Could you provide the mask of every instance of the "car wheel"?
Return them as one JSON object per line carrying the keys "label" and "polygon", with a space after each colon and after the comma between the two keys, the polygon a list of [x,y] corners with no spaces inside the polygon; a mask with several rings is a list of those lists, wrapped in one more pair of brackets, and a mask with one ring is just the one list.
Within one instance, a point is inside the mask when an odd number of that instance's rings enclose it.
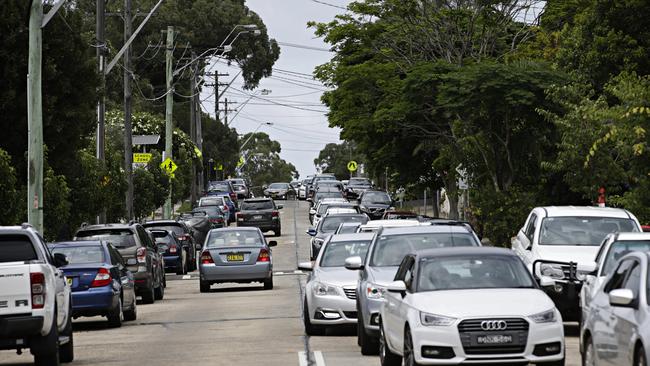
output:
{"label": "car wheel", "polygon": [[589,337],[585,340],[586,344],[584,346],[584,352],[582,356],[582,365],[585,366],[594,366],[596,365],[595,358],[595,352],[593,344],[593,340]]}
{"label": "car wheel", "polygon": [[134,298],[132,308],[124,312],[124,320],[127,321],[135,321],[137,318],[137,305]]}
{"label": "car wheel", "polygon": [[383,326],[383,324],[380,328],[380,334],[379,353],[380,361],[382,366],[402,366],[402,357],[392,352],[388,346],[387,343]]}
{"label": "car wheel", "polygon": [[364,327],[362,318],[358,316],[358,327],[357,331],[358,335],[358,343],[361,348],[361,355],[377,355],[379,351],[379,345],[377,340],[367,334]]}
{"label": "car wheel", "polygon": [[272,290],[274,286],[273,280],[273,276],[270,276],[272,277],[266,279],[263,281],[264,289],[265,290]]}
{"label": "car wheel", "polygon": [[281,229],[279,228],[276,230],[274,230],[274,233],[276,237],[278,237],[282,236],[281,231]]}
{"label": "car wheel", "polygon": [[118,303],[115,308],[112,309],[108,311],[107,317],[109,326],[113,328],[118,328],[122,326],[122,323],[124,319],[124,315],[122,307],[122,298],[118,299]]}
{"label": "car wheel", "polygon": [[303,321],[305,329],[305,333],[310,336],[321,336],[325,335],[325,328],[322,326],[312,324],[310,320],[308,307],[306,299],[305,299],[303,307]]}
{"label": "car wheel", "polygon": [[59,346],[59,359],[61,363],[71,363],[74,359],[74,338],[72,324],[72,309],[71,305],[68,314],[68,319],[65,327],[62,332],[62,335],[68,338],[68,342]]}
{"label": "car wheel", "polygon": [[[53,316],[52,326],[49,334],[45,336],[36,338],[32,345],[38,348],[35,353],[33,347],[31,352],[34,353],[34,362],[36,366],[57,366],[60,364],[60,360],[58,340],[58,333],[56,316]],[[55,308],[54,314],[57,313]]]}
{"label": "car wheel", "polygon": [[416,366],[418,365],[415,359],[413,344],[411,333],[408,327],[405,329],[404,342],[404,366]]}
{"label": "car wheel", "polygon": [[635,366],[647,366],[646,357],[645,352],[643,346],[639,345],[636,350],[635,353]]}
{"label": "car wheel", "polygon": [[181,259],[179,265],[176,270],[176,274],[179,275],[183,275],[187,273],[186,266],[186,262],[183,258],[183,255],[181,255]]}
{"label": "car wheel", "polygon": [[206,281],[200,280],[200,292],[202,293],[206,293],[210,291],[210,283]]}
{"label": "car wheel", "polygon": [[143,294],[142,295],[142,302],[145,304],[153,304],[155,301],[155,296],[154,292],[153,283],[150,287],[146,288]]}
{"label": "car wheel", "polygon": [[163,300],[164,296],[165,286],[164,281],[160,281],[160,283],[158,287],[154,289],[155,299],[158,300]]}

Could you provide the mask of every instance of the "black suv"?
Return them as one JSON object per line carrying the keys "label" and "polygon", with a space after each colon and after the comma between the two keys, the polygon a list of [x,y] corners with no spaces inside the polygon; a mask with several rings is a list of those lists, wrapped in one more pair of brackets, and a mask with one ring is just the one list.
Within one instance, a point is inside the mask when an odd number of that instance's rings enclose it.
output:
{"label": "black suv", "polygon": [[260,228],[261,232],[273,231],[275,236],[281,236],[281,221],[278,209],[282,209],[282,205],[276,205],[272,199],[266,198],[260,198],[258,199],[250,199],[244,200],[241,204],[241,210],[236,215],[238,227],[247,227],[251,226]]}
{"label": "black suv", "polygon": [[127,267],[134,275],[136,295],[142,296],[144,304],[150,304],[157,300],[162,300],[164,296],[165,276],[163,259],[150,235],[141,224],[133,224],[109,224],[84,226],[77,231],[74,240],[102,240],[110,243],[114,246],[127,262]]}
{"label": "black suv", "polygon": [[196,251],[201,249],[201,245],[196,245],[194,238],[192,229],[185,223],[181,221],[171,220],[153,220],[155,221],[150,221],[143,224],[144,227],[149,230],[165,230],[169,232],[174,233],[176,237],[180,242],[183,250],[186,251],[187,259],[187,271],[193,271],[197,269],[197,258]]}

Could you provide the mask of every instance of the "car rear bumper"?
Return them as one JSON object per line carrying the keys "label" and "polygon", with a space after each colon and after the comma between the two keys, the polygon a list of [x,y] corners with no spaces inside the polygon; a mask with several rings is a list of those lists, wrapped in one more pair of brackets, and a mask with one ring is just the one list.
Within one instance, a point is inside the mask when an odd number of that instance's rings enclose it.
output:
{"label": "car rear bumper", "polygon": [[219,266],[212,264],[202,264],[200,268],[200,279],[204,281],[213,282],[244,282],[259,281],[270,278],[272,275],[272,265],[267,262],[259,262],[261,263],[236,265]]}
{"label": "car rear bumper", "polygon": [[173,255],[175,256],[164,256],[165,270],[171,269],[177,269],[182,267],[182,257],[178,255]]}
{"label": "car rear bumper", "polygon": [[84,291],[72,292],[73,317],[101,315],[118,304],[119,292],[113,290],[112,285],[96,288],[92,288]]}
{"label": "car rear bumper", "polygon": [[[40,335],[40,333],[43,327],[44,318],[40,316],[22,315],[17,316],[0,316],[0,339],[14,339]],[[15,348],[7,343],[6,347],[10,349]],[[3,342],[0,342],[0,349],[3,349]]]}
{"label": "car rear bumper", "polygon": [[263,232],[280,228],[280,224],[279,220],[276,220],[272,221],[238,221],[237,224],[238,227],[255,227],[260,228]]}

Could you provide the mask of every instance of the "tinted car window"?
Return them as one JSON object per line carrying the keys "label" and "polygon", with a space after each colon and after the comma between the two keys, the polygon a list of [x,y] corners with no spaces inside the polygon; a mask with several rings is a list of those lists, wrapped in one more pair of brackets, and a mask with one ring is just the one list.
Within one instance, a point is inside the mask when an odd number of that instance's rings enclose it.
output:
{"label": "tinted car window", "polygon": [[109,242],[116,248],[126,248],[135,246],[136,242],[133,233],[129,230],[108,229],[106,230],[96,230],[76,233],[77,240],[99,240]]}
{"label": "tinted car window", "polygon": [[209,198],[204,198],[200,199],[199,204],[200,207],[207,206],[220,206],[224,204],[223,199],[224,198],[218,197],[211,197]]}
{"label": "tinted car window", "polygon": [[244,201],[241,205],[241,209],[242,211],[251,210],[273,210],[274,206],[272,201],[268,200],[269,201]]}
{"label": "tinted car window", "polygon": [[618,232],[637,232],[638,228],[635,222],[630,219],[614,218],[592,217],[549,217],[542,220],[539,242],[542,245],[581,245],[598,246],[608,234]]}
{"label": "tinted car window", "polygon": [[289,184],[285,183],[274,183],[269,186],[270,189],[287,189],[289,188]]}
{"label": "tinted car window", "polygon": [[63,254],[67,257],[69,264],[77,264],[100,263],[106,262],[105,254],[103,248],[100,246],[57,246],[50,251],[54,254],[59,253]]}
{"label": "tinted car window", "polygon": [[213,191],[230,192],[230,185],[226,183],[214,183],[210,185],[209,190],[209,191]]}
{"label": "tinted car window", "polygon": [[362,258],[365,258],[370,242],[369,240],[367,241],[358,241],[332,242],[328,243],[322,256],[320,264],[321,267],[344,267],[346,258],[353,256],[358,256]]}
{"label": "tinted car window", "polygon": [[349,215],[351,216],[329,216],[324,218],[319,225],[320,226],[319,230],[320,232],[329,233],[336,231],[339,225],[344,222],[357,222],[366,223],[368,220],[366,216],[358,215],[353,215],[355,216]]}
{"label": "tinted car window", "polygon": [[222,213],[221,209],[217,206],[203,206],[201,207],[193,210],[192,213],[201,212],[205,212],[210,216],[215,216],[222,215]]}
{"label": "tinted car window", "polygon": [[341,198],[343,197],[341,193],[337,190],[336,192],[320,192],[315,195],[315,199],[313,199],[317,202],[325,198]]}
{"label": "tinted car window", "polygon": [[147,225],[144,227],[150,230],[164,230],[170,232],[172,232],[178,236],[185,234],[185,230],[182,227],[174,225]]}
{"label": "tinted car window", "polygon": [[4,235],[0,237],[0,262],[30,261],[38,259],[37,255],[34,249],[33,245],[28,237],[24,235]]}
{"label": "tinted car window", "polygon": [[601,272],[601,276],[605,276],[613,271],[619,259],[631,252],[640,251],[646,252],[650,250],[650,241],[619,241],[611,244],[610,248],[606,255],[607,255],[603,264],[603,268]]}
{"label": "tinted car window", "polygon": [[419,233],[415,234],[380,236],[377,240],[371,261],[371,266],[376,266],[380,267],[387,266],[398,266],[406,253],[413,253],[419,250],[449,247],[458,247],[479,246],[472,235],[459,233]]}
{"label": "tinted car window", "polygon": [[365,194],[364,193],[362,200],[363,203],[370,204],[390,204],[391,200],[387,193],[381,192],[369,192]]}
{"label": "tinted car window", "polygon": [[238,246],[263,246],[263,239],[257,231],[253,230],[242,230],[240,231],[230,230],[224,231],[212,231],[206,241],[206,246],[209,248]]}

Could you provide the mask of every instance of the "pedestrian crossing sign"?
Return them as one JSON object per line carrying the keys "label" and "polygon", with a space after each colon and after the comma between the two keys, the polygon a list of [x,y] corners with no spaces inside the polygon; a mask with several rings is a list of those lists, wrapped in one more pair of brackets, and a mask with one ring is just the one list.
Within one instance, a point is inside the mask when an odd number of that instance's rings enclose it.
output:
{"label": "pedestrian crossing sign", "polygon": [[160,165],[161,169],[164,169],[168,175],[171,175],[177,170],[178,166],[173,162],[171,158],[166,158]]}

